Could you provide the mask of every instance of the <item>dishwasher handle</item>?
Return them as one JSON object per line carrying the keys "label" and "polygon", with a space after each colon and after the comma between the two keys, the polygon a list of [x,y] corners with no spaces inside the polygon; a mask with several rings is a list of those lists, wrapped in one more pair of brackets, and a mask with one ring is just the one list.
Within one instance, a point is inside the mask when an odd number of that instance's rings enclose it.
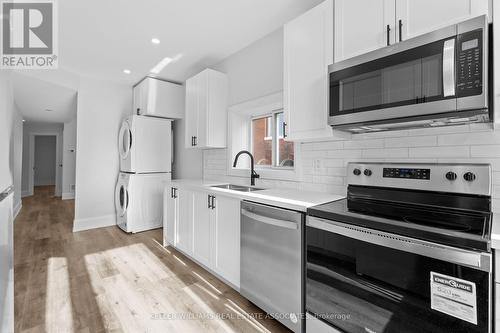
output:
{"label": "dishwasher handle", "polygon": [[257,214],[245,209],[241,209],[241,214],[253,220],[263,223],[289,229],[294,229],[295,231],[299,227],[297,223],[292,221],[277,219]]}

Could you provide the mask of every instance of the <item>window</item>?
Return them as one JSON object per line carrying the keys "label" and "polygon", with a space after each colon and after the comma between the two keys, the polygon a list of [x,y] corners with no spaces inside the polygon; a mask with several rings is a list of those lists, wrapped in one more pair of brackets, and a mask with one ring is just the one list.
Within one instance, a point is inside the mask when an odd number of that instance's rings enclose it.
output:
{"label": "window", "polygon": [[255,164],[259,166],[276,167],[294,167],[294,143],[285,141],[285,134],[286,132],[283,112],[279,111],[267,115],[252,119],[251,125],[252,141],[252,151],[255,160]]}

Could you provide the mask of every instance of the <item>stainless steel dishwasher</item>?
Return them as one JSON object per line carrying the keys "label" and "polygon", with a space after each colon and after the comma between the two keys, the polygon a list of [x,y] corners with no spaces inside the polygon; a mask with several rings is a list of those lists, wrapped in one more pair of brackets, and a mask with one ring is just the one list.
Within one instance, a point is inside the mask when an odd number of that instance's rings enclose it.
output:
{"label": "stainless steel dishwasher", "polygon": [[303,321],[303,236],[304,214],[298,212],[246,201],[241,203],[241,272],[240,291],[242,295],[296,333],[302,332]]}

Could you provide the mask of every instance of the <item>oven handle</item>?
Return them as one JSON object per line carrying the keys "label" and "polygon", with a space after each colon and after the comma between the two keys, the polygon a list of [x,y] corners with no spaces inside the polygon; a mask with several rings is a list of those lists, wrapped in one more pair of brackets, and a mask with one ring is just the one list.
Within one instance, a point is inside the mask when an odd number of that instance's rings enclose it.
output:
{"label": "oven handle", "polygon": [[444,41],[443,49],[443,61],[442,65],[443,75],[443,93],[444,97],[455,96],[455,38]]}
{"label": "oven handle", "polygon": [[354,239],[389,248],[428,257],[461,265],[487,272],[492,272],[492,261],[490,253],[484,253],[469,251],[452,247],[416,239],[380,231],[323,219],[307,216],[306,225],[315,228],[334,233]]}

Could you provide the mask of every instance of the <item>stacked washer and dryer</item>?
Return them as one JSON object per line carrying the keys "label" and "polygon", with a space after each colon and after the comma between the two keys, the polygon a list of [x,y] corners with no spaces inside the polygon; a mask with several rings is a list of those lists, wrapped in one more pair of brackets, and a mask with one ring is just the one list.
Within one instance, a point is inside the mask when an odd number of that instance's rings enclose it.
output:
{"label": "stacked washer and dryer", "polygon": [[[184,105],[184,94],[182,86],[147,78],[138,87],[134,88],[134,105],[136,99],[135,90],[144,90],[144,84],[151,90],[145,94],[151,95],[148,101],[149,105],[141,109],[137,108],[137,115],[132,115],[123,120],[119,133],[118,144],[120,159],[120,170],[115,192],[115,201],[117,220],[117,225],[126,232],[133,233],[159,228],[163,226],[163,196],[164,184],[171,179],[173,156],[173,139],[172,124],[173,120],[168,118],[180,119]],[[140,91],[141,96],[141,101],[144,97],[144,91]]]}
{"label": "stacked washer and dryer", "polygon": [[119,134],[120,170],[115,195],[115,200],[117,215],[117,225],[124,231],[134,233],[162,227],[162,212],[164,183],[171,179],[172,151],[172,121],[168,119],[155,118],[146,116],[132,115],[123,121]]}

